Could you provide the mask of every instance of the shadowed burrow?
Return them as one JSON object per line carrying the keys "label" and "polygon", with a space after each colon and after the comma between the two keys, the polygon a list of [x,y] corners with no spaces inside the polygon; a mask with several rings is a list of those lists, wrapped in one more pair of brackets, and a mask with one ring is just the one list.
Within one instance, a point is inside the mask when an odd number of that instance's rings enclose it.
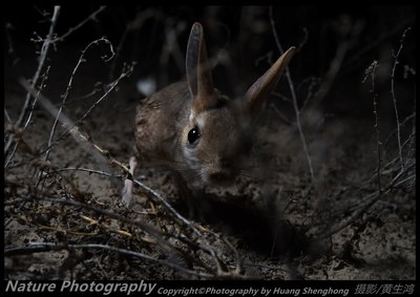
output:
{"label": "shadowed burrow", "polygon": [[[201,210],[199,217],[193,218],[202,223],[210,224],[220,232],[232,235],[240,240],[240,248],[252,250],[262,255],[275,259],[284,259],[297,257],[309,252],[313,245],[310,239],[305,236],[305,230],[291,224],[283,218],[275,214],[267,208],[261,207],[247,203],[238,204],[238,200],[246,201],[250,199],[238,199],[238,197],[230,197],[232,194],[226,194],[221,197],[214,194],[206,193],[198,203]],[[183,214],[188,215],[188,206],[186,201],[180,199],[176,201],[175,206]]]}

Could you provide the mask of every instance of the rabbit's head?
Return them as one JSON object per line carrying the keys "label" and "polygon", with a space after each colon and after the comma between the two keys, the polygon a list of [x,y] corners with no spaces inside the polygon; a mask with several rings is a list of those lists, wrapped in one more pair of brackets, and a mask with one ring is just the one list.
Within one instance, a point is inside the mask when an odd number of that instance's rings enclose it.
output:
{"label": "rabbit's head", "polygon": [[270,92],[275,86],[280,76],[293,55],[295,48],[291,48],[287,51],[272,65],[270,69],[249,88],[244,97],[237,100],[230,100],[220,94],[213,86],[212,73],[208,62],[202,26],[197,22],[192,27],[188,43],[186,59],[186,72],[189,91],[192,98],[192,103],[187,125],[183,129],[181,142],[183,155],[189,168],[196,172],[205,184],[217,184],[232,181],[238,173],[241,166],[241,158],[247,155],[252,145],[252,132],[253,120],[261,109]]}

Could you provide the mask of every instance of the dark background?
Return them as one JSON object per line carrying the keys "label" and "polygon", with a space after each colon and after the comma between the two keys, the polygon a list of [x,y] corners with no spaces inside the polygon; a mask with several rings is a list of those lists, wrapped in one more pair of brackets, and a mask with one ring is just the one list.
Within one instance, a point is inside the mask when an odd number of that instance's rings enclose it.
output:
{"label": "dark background", "polygon": [[[416,69],[415,49],[416,21],[415,6],[363,6],[357,5],[272,7],[272,13],[279,40],[285,50],[290,46],[304,44],[290,66],[293,80],[298,93],[299,104],[303,104],[311,81],[316,81],[315,90],[325,78],[341,44],[350,42],[331,87],[322,101],[314,104],[334,113],[371,115],[371,103],[367,86],[361,83],[366,69],[375,59],[379,61],[376,82],[376,92],[385,94],[378,99],[388,102],[387,96],[390,88],[390,77],[393,60],[392,54],[398,49],[402,33],[406,28],[411,27],[407,34],[396,71],[396,87],[403,90],[400,96],[400,105],[402,116],[409,113],[412,108],[412,98],[415,76],[407,74],[406,66]],[[166,32],[170,29],[181,28],[176,36],[179,57],[183,59],[190,28],[193,22],[198,21],[204,25],[210,56],[216,56],[221,49],[225,49],[230,56],[231,62],[228,66],[222,63],[215,67],[214,75],[218,88],[232,96],[239,96],[279,55],[270,22],[270,8],[266,6],[156,6],[110,6],[98,14],[95,21],[91,20],[55,47],[57,53],[71,49],[75,58],[78,52],[92,40],[105,36],[120,50],[113,69],[108,69],[108,80],[119,72],[124,62],[136,61],[135,73],[131,77],[132,81],[145,77],[154,77],[159,88],[184,76],[183,60],[177,62],[171,54],[166,62],[162,64],[162,53],[167,45]],[[6,74],[18,75],[19,64],[36,63],[35,50],[41,44],[29,41],[36,33],[42,36],[48,31],[51,7],[39,5],[28,5],[25,9],[11,8],[5,14],[7,42],[4,51],[6,58]],[[78,5],[66,5],[62,7],[56,29],[57,34],[61,35],[79,23],[99,7],[92,4],[85,4],[82,10]],[[278,89],[287,96],[289,91],[284,78]],[[99,49],[92,49],[92,56],[96,55]],[[352,37],[352,30],[359,31]],[[74,66],[73,61],[69,66],[69,70]],[[31,77],[31,72],[23,73]],[[13,48],[10,52],[10,40]]]}

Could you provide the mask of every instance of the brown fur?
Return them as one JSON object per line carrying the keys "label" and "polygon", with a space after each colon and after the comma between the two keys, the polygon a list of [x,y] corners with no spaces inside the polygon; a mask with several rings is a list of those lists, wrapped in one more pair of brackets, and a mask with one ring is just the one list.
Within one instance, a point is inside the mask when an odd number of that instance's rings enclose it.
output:
{"label": "brown fur", "polygon": [[[253,132],[251,128],[253,119],[275,85],[293,53],[294,49],[290,49],[258,80],[251,87],[242,100],[234,102],[221,95],[213,86],[211,71],[208,64],[203,32],[201,25],[196,22],[192,28],[187,49],[186,61],[187,81],[172,84],[142,101],[137,110],[135,132],[136,146],[141,165],[149,164],[162,165],[176,173],[178,181],[182,180],[189,181],[179,186],[183,189],[183,195],[188,195],[185,189],[192,188],[201,188],[205,185],[212,184],[218,184],[228,181],[232,181],[237,174],[242,162],[241,158],[246,158],[252,141]],[[194,128],[199,131],[200,137],[191,145],[188,140],[188,133]]]}

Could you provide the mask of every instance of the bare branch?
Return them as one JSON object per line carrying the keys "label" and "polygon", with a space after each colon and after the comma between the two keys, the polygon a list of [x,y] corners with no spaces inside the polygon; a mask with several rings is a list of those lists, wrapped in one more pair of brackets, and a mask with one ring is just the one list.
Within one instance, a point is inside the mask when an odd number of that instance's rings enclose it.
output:
{"label": "bare branch", "polygon": [[[370,73],[371,79],[371,88],[370,92],[372,93],[373,101],[373,111],[375,118],[375,122],[374,126],[376,134],[377,150],[377,177],[378,191],[378,195],[381,196],[382,194],[381,178],[382,166],[382,151],[381,146],[382,148],[382,143],[380,139],[379,122],[379,118],[378,113],[376,96],[375,89],[375,78],[376,68],[378,64],[379,63],[375,60],[369,67],[367,71],[368,71],[367,75],[369,75]],[[380,196],[379,199],[381,198]]]}
{"label": "bare branch", "polygon": [[[53,15],[51,19],[51,23],[48,34],[44,41],[40,51],[38,67],[32,79],[31,84],[31,89],[35,89],[44,66],[50,45],[51,45],[55,27],[60,10],[60,6],[54,6],[54,10]],[[22,127],[31,105],[32,94],[28,91],[24,105],[17,121],[15,125],[19,128]],[[15,140],[12,134],[5,147],[4,152],[5,156],[9,155],[11,145]]]}
{"label": "bare branch", "polygon": [[[303,130],[300,120],[300,111],[298,106],[297,99],[294,87],[289,68],[287,65],[285,71],[292,97],[293,101],[293,106],[295,111],[296,117],[296,122],[299,133],[303,147],[304,152],[306,157],[311,178],[312,182],[315,180],[311,157],[310,158],[309,152]],[[269,11],[270,17],[270,21],[272,29],[276,44],[281,54],[284,52],[280,42],[278,36],[273,17],[273,9],[270,5]]]}
{"label": "bare branch", "polygon": [[[116,88],[120,80],[124,78],[129,76],[133,70],[134,64],[131,64],[126,67],[119,77],[113,82],[110,85],[106,91],[76,122],[72,122],[69,118],[65,117],[66,118],[60,117],[60,121],[62,120],[63,124],[67,129],[54,141],[41,152],[41,154],[45,153],[46,151],[50,149],[65,137],[70,134],[79,142],[78,132],[77,134],[78,127],[77,125],[81,123],[106,97]],[[49,99],[42,95],[41,96],[43,104],[44,102],[44,107],[52,116],[56,116],[59,110],[53,105]],[[34,92],[26,81],[21,79],[20,82],[23,87],[28,91],[34,93]]]}
{"label": "bare branch", "polygon": [[6,160],[4,168],[9,168],[9,166],[13,159],[19,145],[23,142],[22,137],[23,134],[25,130],[31,121],[32,115],[41,92],[45,84],[45,82],[48,78],[49,70],[50,70],[50,66],[48,66],[45,72],[42,76],[42,80],[39,87],[37,91],[32,94],[34,98],[30,107],[29,106],[28,116],[26,121],[24,125],[21,129],[14,127],[15,133],[10,136],[11,137],[16,137],[16,132],[18,132],[19,138],[18,136],[11,152]]}
{"label": "bare branch", "polygon": [[[377,202],[382,198],[393,190],[397,186],[401,185],[402,183],[400,180],[404,174],[408,171],[409,168],[416,164],[413,164],[398,173],[392,180],[385,189],[382,189],[381,196],[378,190],[361,199],[366,202],[361,205],[363,206],[358,207],[358,210],[354,211],[353,214],[347,217],[341,222],[334,226],[332,226],[329,232],[323,232],[325,233],[316,238],[319,239],[325,239],[342,230],[351,224],[357,219],[361,217],[367,211]],[[402,182],[406,182],[413,178],[409,177]]]}
{"label": "bare branch", "polygon": [[125,29],[118,43],[116,50],[116,56],[111,65],[109,75],[109,79],[112,80],[114,79],[114,75],[117,64],[118,58],[120,55],[129,32],[136,30],[140,30],[144,23],[146,21],[151,18],[164,19],[161,13],[153,9],[146,9],[146,10],[139,12],[134,19],[127,24]]}
{"label": "bare branch", "polygon": [[[65,127],[70,127],[69,129],[70,133],[73,137],[79,143],[83,141],[83,139],[81,139],[79,134],[76,130],[78,129],[74,123],[66,116],[62,114],[59,119]],[[41,106],[45,108],[52,116],[54,116],[58,114],[58,109],[52,104],[50,100],[41,94],[40,94],[38,99],[41,104]],[[32,89],[28,82],[22,78],[20,81],[21,84],[27,91],[31,93],[35,93],[34,89]],[[90,150],[86,150],[89,152],[97,159],[103,162],[107,161],[106,160],[101,154],[95,153],[97,152]]]}
{"label": "bare branch", "polygon": [[357,21],[351,28],[350,36],[348,37],[338,45],[335,55],[331,62],[328,70],[319,88],[312,101],[312,105],[319,105],[326,96],[330,91],[343,63],[345,57],[348,51],[352,48],[355,43],[357,38],[361,31],[363,27],[363,23],[361,21]]}
{"label": "bare branch", "polygon": [[40,252],[44,252],[57,250],[70,249],[101,249],[113,251],[127,256],[131,256],[148,260],[156,262],[174,269],[187,274],[205,278],[214,278],[214,275],[202,272],[191,270],[183,267],[172,262],[154,258],[148,255],[130,250],[101,244],[63,244],[43,242],[32,242],[27,246],[23,247],[11,248],[5,250],[5,255],[8,256],[13,255],[30,254]]}
{"label": "bare branch", "polygon": [[398,33],[404,28],[411,23],[415,22],[415,18],[411,17],[404,19],[389,30],[384,30],[381,34],[377,36],[377,39],[366,43],[364,47],[360,49],[345,62],[343,66],[343,70],[341,73],[342,76],[358,66],[358,61],[360,61],[362,57],[371,51],[379,46],[388,39],[392,38],[392,37]]}
{"label": "bare branch", "polygon": [[400,46],[398,50],[394,56],[394,60],[391,75],[391,94],[393,102],[394,110],[396,121],[397,133],[397,137],[399,152],[399,154],[401,170],[404,170],[404,162],[402,154],[401,140],[400,129],[400,124],[398,111],[397,104],[397,99],[395,93],[394,87],[395,73],[396,67],[399,62],[398,59],[403,47],[404,40],[408,31],[412,29],[409,27],[404,30],[404,31],[400,40]]}
{"label": "bare branch", "polygon": [[62,41],[74,32],[81,28],[82,27],[88,22],[91,20],[95,20],[97,15],[103,11],[106,7],[107,6],[100,6],[99,9],[98,9],[91,14],[85,19],[77,25],[69,29],[66,33],[59,37],[53,39],[51,42],[55,43],[56,42]]}
{"label": "bare branch", "polygon": [[117,175],[107,172],[91,169],[87,168],[75,167],[69,167],[65,168],[62,168],[53,170],[49,173],[61,172],[66,171],[79,171],[86,172],[90,174],[92,174],[92,173],[106,176],[111,177],[117,178],[121,178],[124,176],[122,175]]}
{"label": "bare branch", "polygon": [[[65,105],[71,88],[72,88],[73,80],[75,75],[78,70],[81,63],[85,62],[84,56],[87,51],[91,46],[100,44],[98,42],[103,42],[109,46],[111,54],[111,56],[105,59],[105,56],[103,60],[108,61],[114,57],[115,55],[112,44],[109,40],[103,37],[93,41],[88,44],[82,51],[78,61],[74,68],[69,80],[67,87],[63,96],[62,102],[56,116],[55,120],[51,129],[48,141],[48,147],[50,147],[52,143],[57,125],[62,111]],[[48,160],[49,152],[50,154],[50,149],[46,150],[44,160]]]}
{"label": "bare branch", "polygon": [[5,117],[8,122],[8,123],[12,123],[12,120],[8,112],[7,111],[6,107],[4,107],[4,113]]}

